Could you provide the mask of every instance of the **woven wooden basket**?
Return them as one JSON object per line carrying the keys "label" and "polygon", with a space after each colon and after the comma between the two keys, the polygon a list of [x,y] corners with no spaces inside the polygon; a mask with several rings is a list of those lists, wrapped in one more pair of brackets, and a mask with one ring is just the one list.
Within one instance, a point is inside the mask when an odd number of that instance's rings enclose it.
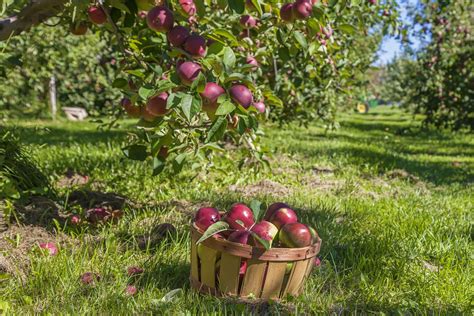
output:
{"label": "woven wooden basket", "polygon": [[[314,258],[320,251],[321,242],[320,238],[315,244],[308,247],[300,248],[272,248],[268,250],[232,242],[222,239],[211,237],[202,242],[200,251],[201,257],[198,256],[198,247],[196,243],[204,233],[193,224],[191,228],[191,268],[190,279],[192,288],[204,293],[219,296],[235,296],[243,298],[274,299],[282,299],[290,295],[295,296],[301,293],[305,279],[310,273],[313,266]],[[247,260],[247,268],[244,275],[238,274],[242,260]],[[287,263],[293,263],[291,271],[287,271]]]}

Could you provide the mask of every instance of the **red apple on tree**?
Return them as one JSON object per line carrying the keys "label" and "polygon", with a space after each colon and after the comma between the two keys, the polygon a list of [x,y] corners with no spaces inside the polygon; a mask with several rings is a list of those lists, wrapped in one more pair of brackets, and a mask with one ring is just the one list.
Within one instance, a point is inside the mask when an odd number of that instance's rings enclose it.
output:
{"label": "red apple on tree", "polygon": [[258,101],[258,102],[253,103],[253,105],[257,110],[260,113],[265,113],[265,105],[262,101]]}
{"label": "red apple on tree", "polygon": [[224,219],[229,225],[231,229],[238,230],[245,230],[250,228],[255,222],[252,210],[243,203],[239,203],[232,205],[229,211],[225,214]]}
{"label": "red apple on tree", "polygon": [[89,7],[88,12],[89,19],[95,24],[99,25],[103,24],[107,21],[107,17],[106,14],[102,8],[97,6],[91,6],[93,7]]}
{"label": "red apple on tree", "polygon": [[157,6],[150,10],[147,15],[147,24],[149,27],[151,29],[158,32],[168,32],[173,26],[174,22],[174,18],[173,14],[171,10],[164,6]]}
{"label": "red apple on tree", "polygon": [[167,34],[167,38],[171,45],[175,47],[179,47],[184,44],[186,40],[190,35],[189,29],[183,26],[178,25],[178,26],[173,27]]}
{"label": "red apple on tree", "polygon": [[194,57],[204,57],[206,54],[206,41],[202,36],[196,35],[190,35],[186,40],[184,43],[184,50]]}
{"label": "red apple on tree", "polygon": [[252,69],[255,70],[259,68],[259,64],[257,60],[254,56],[249,55],[246,59],[246,63],[253,66]]}
{"label": "red apple on tree", "polygon": [[203,207],[205,208],[200,208],[196,213],[194,217],[194,222],[196,226],[200,229],[204,231],[210,226],[215,223],[219,221],[221,217],[219,212],[217,209],[209,207]]}
{"label": "red apple on tree", "polygon": [[177,71],[180,78],[183,84],[187,85],[191,85],[194,80],[198,77],[200,72],[201,72],[201,68],[199,64],[190,61],[186,61],[184,62],[178,63]]}
{"label": "red apple on tree", "polygon": [[302,20],[308,18],[312,13],[312,2],[309,0],[296,0],[293,6],[293,13],[295,18],[298,19]]}
{"label": "red apple on tree", "polygon": [[120,103],[128,115],[129,116],[135,118],[136,118],[140,117],[141,113],[141,108],[137,106],[134,106],[129,98],[122,98],[121,102]]}
{"label": "red apple on tree", "polygon": [[288,22],[293,22],[295,19],[294,12],[293,14],[293,9],[294,3],[286,3],[288,4],[284,4],[280,9],[280,17],[283,21]]}
{"label": "red apple on tree", "polygon": [[243,15],[240,19],[240,24],[243,28],[250,29],[255,27],[257,23],[257,20],[253,17],[249,15]]}
{"label": "red apple on tree", "polygon": [[184,10],[185,15],[190,16],[194,16],[197,10],[195,3],[194,4],[193,0],[179,0],[179,3],[182,9],[183,12]]}
{"label": "red apple on tree", "polygon": [[248,88],[246,86],[238,84],[231,87],[229,91],[231,97],[235,102],[239,104],[243,107],[247,109],[251,104],[253,100],[253,98],[252,94]]}
{"label": "red apple on tree", "polygon": [[168,95],[165,91],[161,93],[152,97],[147,101],[146,108],[148,112],[155,116],[164,116],[168,111],[166,108],[167,103]]}
{"label": "red apple on tree", "polygon": [[277,210],[276,210],[270,218],[269,221],[273,224],[279,229],[286,224],[293,223],[294,223],[298,221],[296,213],[291,209],[289,208],[281,208]]}
{"label": "red apple on tree", "polygon": [[[278,229],[275,225],[270,222],[264,220],[256,224],[251,228],[251,232],[255,233],[257,236],[264,240],[268,242],[270,246],[271,246],[274,239],[277,235],[278,233]],[[263,247],[263,246],[259,240],[255,238],[253,238],[253,244],[258,247]]]}
{"label": "red apple on tree", "polygon": [[84,35],[87,33],[88,27],[87,23],[83,21],[81,21],[71,25],[70,32],[74,35]]}
{"label": "red apple on tree", "polygon": [[298,248],[305,247],[311,245],[312,241],[312,236],[310,231],[308,227],[301,223],[295,222],[297,223],[291,223],[284,225],[281,229],[279,233],[279,240],[283,246],[293,248]]}

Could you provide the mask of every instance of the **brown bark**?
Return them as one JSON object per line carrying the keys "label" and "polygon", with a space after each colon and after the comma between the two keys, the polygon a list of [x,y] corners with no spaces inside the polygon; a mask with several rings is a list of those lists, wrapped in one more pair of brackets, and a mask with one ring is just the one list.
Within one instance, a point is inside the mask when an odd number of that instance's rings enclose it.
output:
{"label": "brown bark", "polygon": [[1,19],[0,20],[0,41],[4,41],[13,36],[17,35],[46,20],[56,15],[62,11],[67,0],[32,0],[16,15]]}

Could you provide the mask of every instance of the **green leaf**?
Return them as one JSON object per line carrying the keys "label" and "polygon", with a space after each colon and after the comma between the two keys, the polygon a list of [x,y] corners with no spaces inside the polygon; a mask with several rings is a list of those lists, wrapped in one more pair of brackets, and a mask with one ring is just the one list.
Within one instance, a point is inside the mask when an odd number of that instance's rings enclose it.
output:
{"label": "green leaf", "polygon": [[258,200],[255,199],[250,202],[250,207],[253,213],[255,221],[256,222],[260,221],[260,216],[262,215],[261,208],[262,203]]}
{"label": "green leaf", "polygon": [[288,48],[286,47],[280,47],[278,50],[278,54],[281,60],[284,62],[288,61],[290,58],[290,53]]}
{"label": "green leaf", "polygon": [[182,96],[185,95],[181,93],[175,94],[177,93],[171,93],[168,98],[167,100],[167,104],[166,108],[169,109],[175,108],[179,106],[181,102]]}
{"label": "green leaf", "polygon": [[313,6],[312,15],[314,18],[320,21],[323,21],[324,19],[324,10],[319,6]]}
{"label": "green leaf", "polygon": [[122,148],[122,151],[127,158],[134,160],[143,161],[147,158],[148,154],[147,152],[147,148],[145,145],[141,145],[133,144],[135,145],[131,145],[124,148]]}
{"label": "green leaf", "polygon": [[236,46],[239,45],[239,42],[235,36],[230,32],[224,29],[217,29],[215,30],[214,30],[210,37],[215,39],[219,41],[221,36],[231,42],[231,44]]}
{"label": "green leaf", "polygon": [[207,229],[201,237],[196,243],[197,244],[201,243],[202,242],[212,236],[220,232],[228,230],[230,228],[228,223],[223,221],[218,221],[220,222],[217,222],[208,227]]}
{"label": "green leaf", "polygon": [[245,9],[244,0],[228,0],[229,7],[235,12],[239,14],[243,14]]}
{"label": "green leaf", "polygon": [[185,116],[188,120],[188,122],[191,118],[191,111],[193,99],[193,96],[188,94],[187,94],[182,98],[181,103],[181,108]]}
{"label": "green leaf", "polygon": [[235,110],[236,107],[235,106],[231,101],[227,100],[226,100],[220,104],[215,113],[215,115],[219,116],[228,114]]}
{"label": "green leaf", "polygon": [[215,41],[217,42],[213,42],[209,47],[207,53],[208,57],[210,55],[216,55],[222,52],[224,46],[222,43]]}
{"label": "green leaf", "polygon": [[260,2],[259,0],[251,0],[251,2],[257,10],[260,16],[262,16],[263,12],[261,7]]}
{"label": "green leaf", "polygon": [[125,88],[127,86],[128,82],[126,79],[122,78],[118,78],[114,80],[112,84],[112,87],[120,89]]}
{"label": "green leaf", "polygon": [[179,173],[182,169],[186,160],[188,154],[186,153],[182,153],[178,155],[177,155],[173,161],[172,162],[173,166],[173,170],[175,173]]}
{"label": "green leaf", "polygon": [[139,89],[138,93],[142,99],[146,100],[147,99],[155,94],[155,89],[149,86],[143,86]]}
{"label": "green leaf", "polygon": [[294,32],[294,37],[296,40],[300,45],[303,49],[306,49],[308,45],[305,37],[301,32],[297,31]]}
{"label": "green leaf", "polygon": [[110,4],[111,6],[116,8],[127,13],[130,13],[130,11],[128,7],[124,4],[122,0],[110,0]]}
{"label": "green leaf", "polygon": [[266,250],[269,250],[271,247],[271,245],[269,241],[263,239],[254,232],[251,231],[251,233],[252,237],[258,241]]}
{"label": "green leaf", "polygon": [[356,32],[356,28],[353,25],[349,24],[342,24],[340,25],[339,25],[338,29],[345,33],[349,34],[350,35],[354,34]]}
{"label": "green leaf", "polygon": [[214,122],[209,130],[207,137],[205,141],[206,143],[214,141],[217,141],[221,139],[225,132],[227,127],[227,120],[225,116],[219,116]]}
{"label": "green leaf", "polygon": [[161,173],[164,169],[165,165],[165,161],[163,158],[159,157],[154,157],[153,160],[153,171],[152,175],[155,176]]}
{"label": "green leaf", "polygon": [[231,68],[235,65],[236,59],[236,57],[233,51],[230,47],[225,47],[224,50],[223,62],[226,67],[230,69]]}

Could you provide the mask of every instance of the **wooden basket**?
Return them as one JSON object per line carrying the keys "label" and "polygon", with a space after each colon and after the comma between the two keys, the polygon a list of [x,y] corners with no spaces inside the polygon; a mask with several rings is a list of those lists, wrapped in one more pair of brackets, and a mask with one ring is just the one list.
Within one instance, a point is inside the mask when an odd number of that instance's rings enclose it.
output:
{"label": "wooden basket", "polygon": [[[310,273],[314,262],[314,258],[320,251],[321,239],[309,247],[299,248],[273,248],[268,250],[232,242],[222,239],[211,237],[202,242],[200,252],[203,258],[199,257],[196,242],[204,233],[193,224],[191,228],[191,268],[190,279],[192,288],[204,293],[219,296],[235,296],[245,298],[272,299],[282,299],[290,295],[295,296],[301,293],[305,279]],[[247,260],[247,268],[244,275],[239,275],[241,260]],[[287,273],[287,263],[293,263],[291,270]]]}

